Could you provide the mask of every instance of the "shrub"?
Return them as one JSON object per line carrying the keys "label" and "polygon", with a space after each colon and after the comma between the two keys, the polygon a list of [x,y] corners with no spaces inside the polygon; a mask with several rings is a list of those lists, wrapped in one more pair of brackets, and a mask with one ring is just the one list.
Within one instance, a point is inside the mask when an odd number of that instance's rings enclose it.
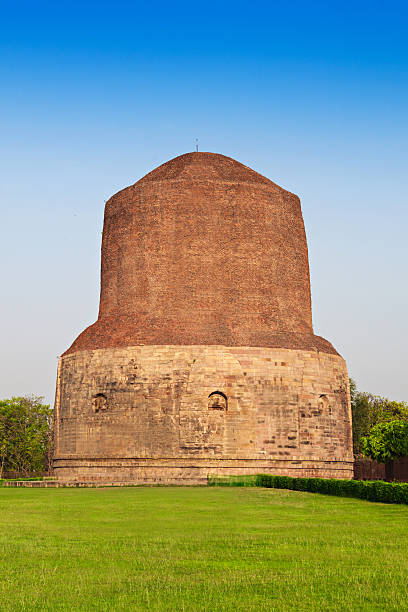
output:
{"label": "shrub", "polygon": [[384,463],[388,460],[397,459],[408,455],[408,422],[403,420],[395,420],[389,422],[377,424],[372,428],[367,436],[361,439],[361,443],[362,451],[364,455],[379,462]]}
{"label": "shrub", "polygon": [[31,473],[37,473],[45,471],[50,467],[52,445],[52,416],[53,412],[48,405],[42,404],[42,397],[14,397],[10,399],[0,400],[0,478],[7,472],[14,472],[20,475],[28,477]]}
{"label": "shrub", "polygon": [[208,477],[208,485],[213,486],[253,486],[267,488],[287,489],[299,491],[304,491],[344,497],[349,497],[363,499],[370,501],[388,503],[408,504],[408,483],[390,483],[382,481],[365,481],[330,479],[281,476],[266,474],[260,474],[253,476]]}

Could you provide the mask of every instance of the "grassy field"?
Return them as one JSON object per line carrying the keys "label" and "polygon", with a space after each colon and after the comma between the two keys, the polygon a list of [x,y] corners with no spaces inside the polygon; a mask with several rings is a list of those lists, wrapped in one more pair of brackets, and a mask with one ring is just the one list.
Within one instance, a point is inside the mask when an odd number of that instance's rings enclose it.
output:
{"label": "grassy field", "polygon": [[408,507],[274,489],[197,488],[57,489],[0,489],[0,610],[172,610],[176,611],[345,610],[408,611]]}

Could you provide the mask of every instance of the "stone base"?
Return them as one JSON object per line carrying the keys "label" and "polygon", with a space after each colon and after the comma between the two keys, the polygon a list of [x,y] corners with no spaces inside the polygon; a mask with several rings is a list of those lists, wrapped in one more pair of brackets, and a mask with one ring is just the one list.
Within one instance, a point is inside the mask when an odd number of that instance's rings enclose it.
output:
{"label": "stone base", "polygon": [[353,477],[353,462],[341,461],[291,461],[271,460],[267,461],[257,460],[229,460],[209,461],[205,459],[201,460],[188,461],[175,458],[173,459],[141,460],[133,459],[119,460],[62,459],[56,460],[54,468],[58,475],[58,482],[78,482],[95,483],[99,482],[127,484],[188,485],[206,484],[208,475],[218,476],[243,475],[266,473],[277,475],[288,475],[292,476],[349,479]]}
{"label": "stone base", "polygon": [[59,368],[55,409],[55,476],[61,481],[157,484],[204,484],[208,475],[231,475],[266,473],[296,476],[351,478],[353,474],[351,419],[347,369],[344,360],[337,355],[305,350],[214,346],[164,346],[160,345],[80,351],[62,356]]}

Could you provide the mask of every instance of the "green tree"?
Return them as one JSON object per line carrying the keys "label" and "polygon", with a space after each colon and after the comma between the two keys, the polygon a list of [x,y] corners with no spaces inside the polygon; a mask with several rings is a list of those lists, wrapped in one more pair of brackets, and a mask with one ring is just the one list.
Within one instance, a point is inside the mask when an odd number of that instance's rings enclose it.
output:
{"label": "green tree", "polygon": [[350,378],[350,390],[352,414],[353,440],[354,454],[358,455],[362,453],[362,446],[361,441],[363,436],[367,436],[372,428],[379,423],[385,423],[396,420],[401,420],[408,421],[408,404],[405,402],[398,402],[368,393],[358,391],[354,380]]}
{"label": "green tree", "polygon": [[408,421],[404,420],[396,420],[392,421],[379,423],[372,428],[368,436],[362,437],[361,442],[361,446],[363,454],[368,457],[382,463],[386,463],[387,461],[397,459],[408,455]]}
{"label": "green tree", "polygon": [[354,454],[357,455],[361,454],[361,437],[367,434],[370,428],[370,407],[368,398],[362,393],[357,391],[356,382],[352,379],[350,379],[350,394],[351,398],[352,420],[353,444]]}
{"label": "green tree", "polygon": [[14,397],[10,399],[0,400],[0,478],[5,470],[15,471],[23,475],[43,471],[49,468],[51,452],[52,428],[52,416],[53,412],[48,405],[42,404],[42,397]]}

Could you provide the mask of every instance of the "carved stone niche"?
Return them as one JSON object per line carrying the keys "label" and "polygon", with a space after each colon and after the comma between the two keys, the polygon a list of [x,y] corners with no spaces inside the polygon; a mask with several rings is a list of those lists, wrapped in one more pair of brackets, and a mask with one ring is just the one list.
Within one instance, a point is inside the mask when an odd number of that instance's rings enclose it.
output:
{"label": "carved stone niche", "polygon": [[107,410],[107,396],[102,393],[97,393],[93,398],[92,402],[92,406],[94,413],[98,413]]}
{"label": "carved stone niche", "polygon": [[208,409],[212,410],[227,411],[227,398],[225,394],[219,391],[213,391],[208,397]]}
{"label": "carved stone niche", "polygon": [[319,398],[318,403],[318,408],[320,412],[320,414],[331,414],[330,404],[329,399],[327,395],[322,394]]}

